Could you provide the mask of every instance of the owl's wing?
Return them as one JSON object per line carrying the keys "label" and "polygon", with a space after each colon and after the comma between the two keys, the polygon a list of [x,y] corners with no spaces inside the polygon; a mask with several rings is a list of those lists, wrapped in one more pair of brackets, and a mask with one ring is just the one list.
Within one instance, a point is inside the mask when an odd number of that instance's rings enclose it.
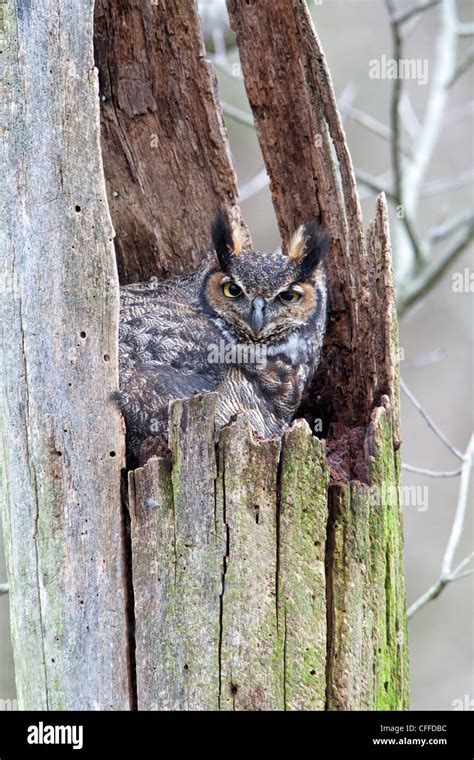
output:
{"label": "owl's wing", "polygon": [[119,334],[120,382],[119,404],[125,416],[127,425],[127,436],[132,444],[152,435],[167,435],[168,402],[173,399],[189,397],[194,392],[215,390],[225,369],[221,364],[209,362],[209,349],[221,338],[217,329],[197,306],[191,291],[176,286],[138,289],[134,286],[122,290],[122,304]]}

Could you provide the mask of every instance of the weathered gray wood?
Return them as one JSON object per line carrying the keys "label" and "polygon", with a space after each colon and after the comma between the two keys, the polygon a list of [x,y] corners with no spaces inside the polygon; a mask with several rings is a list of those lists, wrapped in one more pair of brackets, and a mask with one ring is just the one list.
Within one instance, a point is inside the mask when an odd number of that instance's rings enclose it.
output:
{"label": "weathered gray wood", "polygon": [[327,489],[329,477],[325,456],[325,443],[312,436],[305,421],[298,420],[284,436],[280,471],[278,589],[278,623],[284,648],[284,688],[285,710],[323,710],[326,702],[326,659],[327,637],[325,557],[328,509],[327,504]]}
{"label": "weathered gray wood", "polygon": [[220,596],[225,540],[215,509],[215,488],[216,470],[214,436],[215,395],[209,394],[184,403],[178,400],[170,405],[169,443],[173,456],[173,468],[164,460],[152,459],[145,466],[131,474],[131,517],[135,614],[138,708],[150,710],[212,710],[218,708],[218,662],[220,619]]}
{"label": "weathered gray wood", "polygon": [[278,539],[277,484],[280,440],[271,440],[260,443],[254,442],[245,416],[240,416],[234,425],[223,432],[219,453],[218,513],[222,513],[227,533],[227,543],[223,584],[222,608],[220,705],[222,709],[247,710],[279,710],[284,708],[283,675],[284,670],[283,651],[278,635],[277,618],[277,575]]}
{"label": "weathered gray wood", "polygon": [[214,449],[213,425],[215,402],[213,394],[171,404],[170,431],[174,463],[154,458],[130,476],[138,706],[143,709],[302,710],[325,708],[326,619],[324,561],[327,474],[323,444],[314,438],[305,422],[299,422],[285,436],[282,446],[279,440],[255,442],[244,414],[223,431],[217,450],[217,471]]}
{"label": "weathered gray wood", "polygon": [[98,88],[92,53],[92,0],[76,3],[44,0],[16,3],[9,0],[2,4],[5,67],[1,71],[3,96],[2,185],[3,224],[0,338],[1,358],[1,485],[6,555],[10,586],[11,618],[19,707],[29,709],[126,709],[130,706],[127,628],[119,470],[123,464],[123,435],[119,415],[108,397],[117,386],[117,343],[118,289],[110,219],[108,214],[99,146]]}

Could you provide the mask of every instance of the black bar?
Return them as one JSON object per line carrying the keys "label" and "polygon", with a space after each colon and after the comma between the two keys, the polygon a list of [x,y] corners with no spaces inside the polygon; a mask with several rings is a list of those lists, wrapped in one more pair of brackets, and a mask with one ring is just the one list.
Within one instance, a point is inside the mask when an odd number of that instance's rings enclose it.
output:
{"label": "black bar", "polygon": [[243,760],[259,751],[266,757],[273,751],[290,755],[289,760],[298,760],[303,747],[307,760],[343,755],[350,757],[362,752],[362,757],[398,757],[472,759],[474,755],[473,726],[472,714],[468,712],[423,712],[269,713],[203,713],[199,712],[159,713],[36,712],[0,711],[0,760],[15,760],[20,757],[95,758],[111,757],[115,754],[137,760],[150,757],[159,760],[173,760],[176,754],[203,752],[204,756],[218,753],[222,759],[240,752]]}

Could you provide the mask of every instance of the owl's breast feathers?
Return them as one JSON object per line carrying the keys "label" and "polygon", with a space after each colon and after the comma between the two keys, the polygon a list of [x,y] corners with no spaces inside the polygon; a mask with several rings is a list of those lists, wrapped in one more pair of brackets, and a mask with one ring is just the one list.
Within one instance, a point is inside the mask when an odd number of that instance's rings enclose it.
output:
{"label": "owl's breast feathers", "polygon": [[323,329],[321,320],[292,333],[282,341],[259,346],[254,343],[254,353],[241,350],[242,345],[222,321],[212,317],[202,309],[199,293],[206,270],[204,266],[193,274],[158,283],[145,283],[122,288],[119,336],[120,384],[118,400],[126,421],[128,446],[133,455],[137,455],[142,442],[153,435],[166,438],[169,400],[190,397],[193,392],[216,391],[218,395],[216,419],[219,429],[240,411],[248,411],[251,424],[261,438],[265,438],[281,434],[299,406],[305,388],[318,362]]}

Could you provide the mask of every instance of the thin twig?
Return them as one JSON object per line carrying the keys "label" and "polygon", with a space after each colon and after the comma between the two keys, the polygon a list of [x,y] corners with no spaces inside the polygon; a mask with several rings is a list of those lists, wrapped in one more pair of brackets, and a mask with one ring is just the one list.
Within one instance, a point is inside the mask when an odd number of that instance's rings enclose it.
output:
{"label": "thin twig", "polygon": [[474,434],[473,434],[468,445],[463,461],[458,501],[454,522],[443,561],[441,575],[447,578],[452,572],[452,565],[455,552],[461,536],[467,507],[470,477],[474,450]]}
{"label": "thin twig", "polygon": [[403,365],[404,369],[411,368],[418,368],[432,365],[441,361],[445,356],[445,352],[440,349],[436,349],[425,354],[420,355],[411,360],[404,360]]}
{"label": "thin twig", "polygon": [[354,101],[358,91],[357,87],[353,81],[349,81],[345,86],[343,90],[340,94],[337,99],[338,106],[342,122],[344,122],[346,116]]}
{"label": "thin twig", "polygon": [[397,303],[397,312],[400,320],[415,303],[428,293],[441,278],[453,262],[463,253],[474,237],[474,221],[471,222],[464,235],[453,242],[453,243],[437,261],[433,266],[423,272],[403,291]]}
{"label": "thin twig", "polygon": [[402,24],[417,15],[434,6],[439,4],[440,0],[423,0],[417,5],[416,5],[410,9],[401,12],[395,16],[394,21],[398,24]]}
{"label": "thin twig", "polygon": [[404,180],[404,200],[409,216],[413,217],[416,213],[420,192],[421,184],[431,163],[431,159],[438,140],[447,103],[448,93],[448,84],[455,69],[456,63],[456,48],[457,44],[456,29],[457,21],[454,0],[443,0],[440,4],[440,30],[437,42],[437,50],[434,71],[430,78],[432,82],[430,89],[424,117],[421,128],[413,150],[414,162],[408,167]]}
{"label": "thin twig", "polygon": [[473,171],[467,171],[457,177],[445,179],[439,179],[424,185],[421,191],[421,197],[430,197],[441,193],[447,190],[457,189],[471,184],[474,177]]}
{"label": "thin twig", "polygon": [[454,573],[449,577],[449,581],[455,581],[460,579],[471,575],[474,574],[474,568],[470,569],[458,574],[454,574]]}
{"label": "thin twig", "polygon": [[248,127],[254,128],[254,120],[252,115],[227,102],[221,101],[221,105],[223,113],[227,115]]}
{"label": "thin twig", "polygon": [[463,74],[467,71],[474,60],[474,47],[471,47],[466,54],[464,58],[458,65],[452,75],[448,83],[447,87],[452,87]]}
{"label": "thin twig", "polygon": [[409,389],[402,377],[400,380],[400,386],[406,395],[425,420],[429,427],[455,456],[462,461],[464,461],[464,455],[449,440],[439,428]]}
{"label": "thin twig", "polygon": [[430,601],[436,598],[448,583],[454,581],[471,574],[471,571],[456,573],[459,568],[467,563],[465,559],[453,572],[452,565],[455,552],[458,546],[464,525],[467,506],[470,477],[472,467],[474,450],[474,433],[463,456],[463,461],[458,499],[453,524],[442,563],[440,576],[436,583],[426,592],[408,609],[407,614],[409,620],[415,613]]}
{"label": "thin twig", "polygon": [[253,177],[241,186],[238,199],[239,203],[248,200],[254,196],[269,185],[269,178],[266,169],[264,167],[256,173]]}
{"label": "thin twig", "polygon": [[474,552],[472,552],[464,558],[455,569],[452,573],[453,576],[459,576],[459,575],[463,570],[465,566],[471,562],[474,557]]}
{"label": "thin twig", "polygon": [[461,474],[461,469],[454,470],[448,471],[433,471],[429,469],[413,466],[406,463],[402,463],[402,469],[410,472],[414,472],[436,478],[445,478],[456,477]]}
{"label": "thin twig", "polygon": [[[399,112],[402,93],[402,78],[398,75],[393,82],[390,109],[390,117],[392,137],[391,146],[391,158],[394,177],[394,189],[395,203],[403,210],[403,214],[400,218],[406,235],[409,241],[415,264],[416,271],[420,271],[423,264],[424,256],[421,246],[415,233],[411,219],[413,215],[410,206],[405,200],[405,182],[402,174],[401,155],[401,141],[400,118]],[[384,0],[389,14],[392,38],[392,56],[395,61],[400,61],[402,57],[402,45],[403,39],[400,22],[394,5],[393,0]],[[415,164],[414,160],[411,165]]]}
{"label": "thin twig", "polygon": [[224,62],[220,60],[213,55],[208,52],[207,56],[212,63],[215,68],[230,78],[237,79],[243,79],[239,66],[238,62],[230,63]]}
{"label": "thin twig", "polygon": [[[347,107],[346,112],[348,118],[364,127],[377,136],[387,141],[391,141],[393,134],[391,128],[387,126],[369,114],[355,107]],[[411,155],[410,151],[402,146],[401,151],[408,157],[412,156]]]}
{"label": "thin twig", "polygon": [[465,210],[453,219],[445,223],[432,228],[428,233],[426,237],[426,244],[430,246],[450,236],[454,232],[470,223],[474,220],[474,215],[470,210]]}
{"label": "thin twig", "polygon": [[[421,125],[417,115],[411,103],[410,98],[406,91],[402,93],[399,105],[399,112],[402,123],[410,138],[413,142],[417,137],[421,128]],[[411,157],[413,155],[411,151],[410,153]]]}
{"label": "thin twig", "polygon": [[[390,111],[391,131],[393,136],[391,145],[392,167],[394,174],[394,194],[399,204],[401,204],[402,190],[402,182],[400,158],[400,140],[399,117],[399,104],[402,86],[400,77],[395,77],[392,89]],[[392,0],[385,0],[389,15],[392,35],[393,57],[396,61],[400,61],[402,46],[402,38],[399,24],[395,20],[396,16],[395,7]]]}
{"label": "thin twig", "polygon": [[380,179],[371,175],[366,171],[359,169],[355,169],[355,175],[357,182],[358,182],[368,187],[377,194],[384,192],[389,199],[396,204],[397,199],[390,187],[381,182]]}

